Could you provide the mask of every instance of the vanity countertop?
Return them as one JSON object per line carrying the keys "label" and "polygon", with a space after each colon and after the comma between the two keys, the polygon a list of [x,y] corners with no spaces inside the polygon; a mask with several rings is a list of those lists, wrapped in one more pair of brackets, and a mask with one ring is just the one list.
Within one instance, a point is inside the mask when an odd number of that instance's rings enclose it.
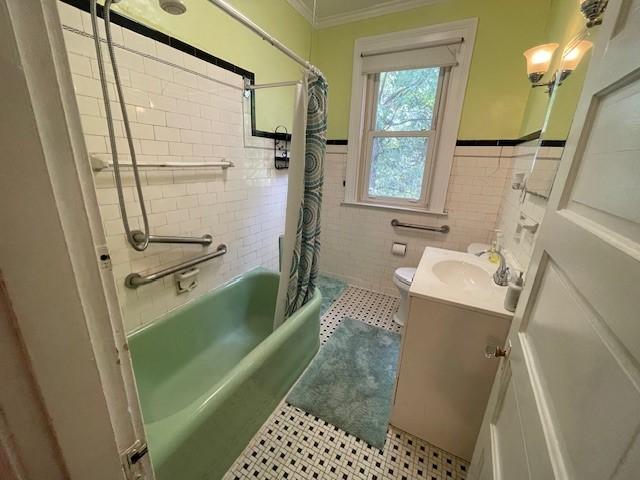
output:
{"label": "vanity countertop", "polygon": [[415,274],[409,293],[413,297],[418,297],[455,305],[469,309],[510,318],[514,315],[503,307],[507,287],[502,287],[495,284],[492,277],[498,266],[489,262],[485,259],[468,253],[430,247],[426,247]]}

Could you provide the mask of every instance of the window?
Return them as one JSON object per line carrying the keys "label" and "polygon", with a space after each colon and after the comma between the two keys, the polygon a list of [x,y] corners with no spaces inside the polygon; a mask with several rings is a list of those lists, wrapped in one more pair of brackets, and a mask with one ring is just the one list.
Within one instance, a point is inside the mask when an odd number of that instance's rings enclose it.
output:
{"label": "window", "polygon": [[476,19],[471,19],[408,31],[358,39],[355,44],[345,190],[345,204],[397,209],[440,214],[446,213],[445,202],[476,31]]}
{"label": "window", "polygon": [[426,205],[434,153],[437,143],[439,112],[443,107],[442,93],[448,79],[448,68],[433,67],[417,69],[383,72],[367,75],[367,98],[365,128],[362,150],[362,177],[361,201],[374,203],[415,204]]}

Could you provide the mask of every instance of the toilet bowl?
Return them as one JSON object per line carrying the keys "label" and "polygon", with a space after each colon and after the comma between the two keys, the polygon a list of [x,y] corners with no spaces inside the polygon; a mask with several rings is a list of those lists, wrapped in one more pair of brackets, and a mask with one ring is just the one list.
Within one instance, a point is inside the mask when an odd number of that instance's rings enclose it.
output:
{"label": "toilet bowl", "polygon": [[472,243],[470,244],[469,244],[466,250],[467,252],[475,255],[488,251],[491,247],[490,245],[482,243]]}
{"label": "toilet bowl", "polygon": [[393,317],[395,323],[401,326],[404,326],[406,322],[408,314],[408,293],[416,271],[416,268],[401,267],[395,270],[393,279],[393,283],[398,287],[400,294],[400,299],[399,306]]}
{"label": "toilet bowl", "polygon": [[466,252],[478,256],[481,258],[488,260],[490,254],[487,252],[490,250],[491,246],[487,244],[481,243],[472,243],[467,246]]}

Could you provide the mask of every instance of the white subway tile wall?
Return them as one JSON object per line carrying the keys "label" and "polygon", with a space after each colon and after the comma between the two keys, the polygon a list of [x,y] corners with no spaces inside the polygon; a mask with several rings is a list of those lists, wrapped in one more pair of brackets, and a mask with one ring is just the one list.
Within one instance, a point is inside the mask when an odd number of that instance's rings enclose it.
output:
{"label": "white subway tile wall", "polygon": [[[205,250],[198,246],[150,245],[145,252],[136,252],[126,243],[112,171],[96,172],[94,177],[98,200],[113,264],[113,270],[127,331],[149,322],[255,266],[278,269],[278,236],[283,232],[287,182],[287,173],[273,169],[272,142],[264,139],[251,139],[251,148],[245,145],[242,77],[115,25],[113,29],[117,59],[138,159],[140,163],[157,161],[212,162],[227,159],[236,165],[224,171],[217,169],[145,169],[140,172],[150,227],[153,234],[197,236],[210,232],[214,238],[213,248],[220,243],[228,244],[229,251],[225,256],[199,265],[199,285],[193,292],[177,295],[172,276],[136,290],[125,289],[123,281],[128,273],[156,269],[181,260],[203,254]],[[81,33],[92,34],[88,13],[58,2],[62,23],[79,31],[63,31],[87,147],[90,154],[110,159],[110,149],[93,39]],[[131,172],[128,168],[123,176],[126,205],[132,229],[141,228],[141,215]],[[109,85],[119,158],[129,161],[120,108],[115,101],[115,90],[111,79]],[[142,53],[172,63],[177,67],[146,57]]]}
{"label": "white subway tile wall", "polygon": [[[504,244],[516,269],[527,270],[539,230],[535,234],[517,227],[523,215],[527,222],[542,223],[547,205],[547,199],[511,189],[513,174],[520,173],[530,176],[537,140],[514,147],[460,146],[456,148],[448,192],[446,216],[418,214],[343,205],[346,161],[346,147],[330,147],[327,157],[324,200],[322,216],[322,243],[321,268],[325,273],[342,279],[353,285],[396,296],[398,292],[392,281],[394,270],[399,267],[416,267],[426,246],[464,251],[471,242],[490,243],[495,237],[495,229],[501,229],[504,234]],[[449,234],[443,234],[392,228],[389,223],[394,217],[404,222],[437,226],[447,224],[452,228]],[[551,163],[562,156],[563,147],[543,147],[541,154],[547,163],[538,179],[548,173],[550,178],[555,170]],[[391,255],[391,246],[393,242],[407,243],[407,256],[401,257]]]}
{"label": "white subway tile wall", "polygon": [[[151,321],[254,266],[277,269],[278,254],[277,237],[283,232],[287,176],[272,167],[272,141],[250,137],[250,116],[241,96],[243,83],[241,77],[135,33],[113,26],[115,43],[127,46],[116,50],[138,161],[218,161],[224,157],[237,165],[229,170],[143,170],[142,181],[151,230],[158,235],[214,235],[214,243],[228,243],[229,254],[200,266],[200,285],[192,294],[176,295],[172,277],[134,291],[124,288],[123,279],[130,272],[155,269],[204,252],[199,246],[151,246],[143,253],[133,251],[125,241],[112,172],[96,173],[94,178],[127,330]],[[322,218],[321,270],[353,285],[397,296],[392,280],[394,269],[404,266],[416,267],[426,245],[462,251],[471,242],[491,243],[496,227],[505,231],[505,243],[522,269],[528,265],[536,235],[516,231],[520,213],[540,223],[546,207],[546,200],[528,194],[521,204],[518,191],[511,190],[511,176],[518,171],[529,172],[533,158],[532,146],[527,144],[517,147],[457,147],[448,192],[446,217],[341,205],[344,197],[346,146],[328,147]],[[65,30],[65,37],[88,153],[108,158],[110,149],[92,37]],[[91,35],[89,15],[79,10],[59,2],[62,24]],[[140,228],[141,217],[130,170],[124,173],[126,205],[133,228]],[[120,106],[116,103],[113,83],[109,83],[119,156],[128,159]],[[445,234],[391,228],[390,222],[393,217],[405,222],[433,225],[449,224],[452,232]],[[399,257],[390,254],[393,241],[407,243],[407,256]],[[139,54],[155,56],[178,67]]]}
{"label": "white subway tile wall", "polygon": [[[408,213],[397,211],[343,205],[346,158],[346,147],[330,147],[327,157],[322,219],[322,237],[321,270],[326,273],[342,279],[353,285],[396,296],[398,293],[392,282],[394,270],[399,267],[416,267],[426,246],[458,250],[464,250],[470,242],[488,243],[493,239],[506,181],[511,170],[511,158],[502,156],[503,147],[472,147],[462,146],[456,148],[455,157],[449,184],[446,216]],[[449,234],[444,234],[413,230],[392,228],[390,222],[394,217],[404,222],[437,226],[447,224],[452,228]],[[400,257],[390,254],[393,241],[407,243],[407,256]]]}
{"label": "white subway tile wall", "polygon": [[[521,190],[515,190],[511,189],[512,179],[515,174],[521,173],[529,178],[533,163],[537,140],[517,146],[503,149],[503,155],[511,157],[511,168],[508,174],[508,180],[505,185],[498,222],[499,227],[504,233],[505,248],[510,252],[517,263],[516,268],[526,271],[529,265],[539,230],[533,233],[517,225],[523,221],[522,216],[527,223],[542,223],[547,205],[547,199],[531,194],[524,195]],[[555,176],[555,168],[551,163],[561,158],[563,147],[542,147],[540,154],[545,160],[540,161],[536,169],[539,173],[542,169],[542,174],[538,173],[538,182],[546,173],[546,181],[552,183]],[[541,170],[540,163],[545,164]]]}

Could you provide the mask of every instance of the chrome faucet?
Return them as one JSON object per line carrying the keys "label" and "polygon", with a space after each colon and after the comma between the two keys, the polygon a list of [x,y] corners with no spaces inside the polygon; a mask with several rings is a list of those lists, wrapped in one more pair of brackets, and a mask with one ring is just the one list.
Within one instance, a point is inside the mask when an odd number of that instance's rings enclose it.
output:
{"label": "chrome faucet", "polygon": [[[507,265],[506,260],[503,254],[499,251],[495,250],[496,251],[492,252],[498,254],[500,258],[500,263],[498,268],[493,275],[494,282],[500,286],[507,286],[509,281],[510,273],[509,267]],[[486,253],[493,253],[489,250],[485,250],[475,254],[479,257]]]}

